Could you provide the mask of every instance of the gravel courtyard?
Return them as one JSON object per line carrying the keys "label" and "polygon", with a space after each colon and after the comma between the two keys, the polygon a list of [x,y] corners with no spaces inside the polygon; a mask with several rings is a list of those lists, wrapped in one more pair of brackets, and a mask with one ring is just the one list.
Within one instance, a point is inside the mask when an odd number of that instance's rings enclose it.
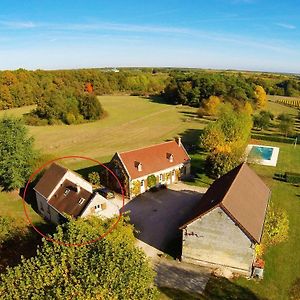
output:
{"label": "gravel courtyard", "polygon": [[123,212],[129,211],[130,218],[135,227],[138,232],[136,236],[141,241],[140,245],[146,252],[151,252],[152,247],[162,252],[168,252],[171,243],[173,243],[177,239],[180,243],[181,233],[178,228],[185,222],[187,217],[200,199],[203,194],[206,190],[205,188],[192,187],[182,183],[178,183],[171,186],[166,189],[162,189],[156,192],[147,192],[137,197],[125,205]]}

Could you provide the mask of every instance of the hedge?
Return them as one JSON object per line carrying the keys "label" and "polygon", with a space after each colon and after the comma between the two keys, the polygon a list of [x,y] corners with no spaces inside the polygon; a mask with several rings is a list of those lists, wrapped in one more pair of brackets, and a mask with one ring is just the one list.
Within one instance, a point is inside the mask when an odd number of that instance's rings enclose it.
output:
{"label": "hedge", "polygon": [[254,139],[260,140],[264,140],[276,142],[292,144],[295,142],[295,138],[290,138],[275,136],[263,135],[255,134],[251,134],[251,138]]}
{"label": "hedge", "polygon": [[287,172],[285,174],[286,181],[290,183],[300,183],[300,175],[299,173],[295,173]]}

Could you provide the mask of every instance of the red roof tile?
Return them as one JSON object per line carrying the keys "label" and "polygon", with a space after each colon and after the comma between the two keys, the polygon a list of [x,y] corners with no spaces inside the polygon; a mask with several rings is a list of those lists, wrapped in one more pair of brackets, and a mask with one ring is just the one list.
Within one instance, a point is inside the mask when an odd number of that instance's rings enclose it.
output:
{"label": "red roof tile", "polygon": [[[125,152],[119,153],[119,157],[120,157],[128,172],[131,178],[134,179],[160,171],[180,164],[189,161],[190,159],[183,145],[180,142],[180,146],[176,141],[171,141],[164,143],[143,148]],[[142,165],[141,171],[138,170],[138,163]],[[173,157],[173,160],[169,158],[171,153]]]}

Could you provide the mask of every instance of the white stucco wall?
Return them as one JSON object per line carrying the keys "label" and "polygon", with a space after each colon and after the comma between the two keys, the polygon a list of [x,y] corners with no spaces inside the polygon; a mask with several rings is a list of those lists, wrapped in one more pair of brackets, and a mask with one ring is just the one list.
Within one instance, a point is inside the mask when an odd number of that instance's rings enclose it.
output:
{"label": "white stucco wall", "polygon": [[[119,215],[119,210],[118,206],[113,203],[109,200],[106,199],[97,193],[96,193],[84,210],[81,215],[81,217],[86,217],[90,215],[94,215],[99,216],[105,218],[110,218]],[[95,209],[95,206],[100,205],[101,207],[101,204],[106,204],[106,208],[102,210]]]}

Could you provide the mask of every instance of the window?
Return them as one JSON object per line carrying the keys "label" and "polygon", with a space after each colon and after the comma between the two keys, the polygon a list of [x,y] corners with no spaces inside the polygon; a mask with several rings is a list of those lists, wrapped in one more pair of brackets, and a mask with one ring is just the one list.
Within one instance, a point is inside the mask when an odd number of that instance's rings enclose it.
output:
{"label": "window", "polygon": [[67,196],[69,194],[70,190],[69,188],[66,188],[64,194],[64,196]]}
{"label": "window", "polygon": [[79,202],[78,203],[79,205],[83,205],[81,204],[86,200],[84,198],[80,198]]}
{"label": "window", "polygon": [[144,180],[141,180],[141,187],[145,186],[144,185]]}
{"label": "window", "polygon": [[107,207],[106,203],[102,203],[101,206],[102,211],[103,210],[107,208]]}
{"label": "window", "polygon": [[163,175],[161,174],[160,173],[159,180],[162,181]]}
{"label": "window", "polygon": [[175,174],[175,170],[172,170],[172,176],[176,175]]}

